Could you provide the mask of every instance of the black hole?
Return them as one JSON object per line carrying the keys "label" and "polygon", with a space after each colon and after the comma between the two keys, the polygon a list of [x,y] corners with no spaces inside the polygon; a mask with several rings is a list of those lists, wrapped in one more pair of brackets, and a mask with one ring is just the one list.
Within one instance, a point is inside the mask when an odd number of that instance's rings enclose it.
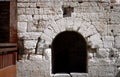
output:
{"label": "black hole", "polygon": [[78,1],[78,3],[83,3],[83,1]]}
{"label": "black hole", "polygon": [[113,6],[110,6],[110,9],[113,9]]}
{"label": "black hole", "polygon": [[41,6],[37,6],[35,7],[39,9],[40,7]]}
{"label": "black hole", "polygon": [[63,7],[63,17],[70,17],[72,12],[74,11],[74,8],[69,6],[70,7]]}
{"label": "black hole", "polygon": [[34,15],[31,16],[34,17]]}
{"label": "black hole", "polygon": [[111,30],[112,33],[114,30]]}
{"label": "black hole", "polygon": [[111,21],[111,18],[109,18],[109,21]]}
{"label": "black hole", "polygon": [[111,57],[114,57],[114,55],[111,55]]}

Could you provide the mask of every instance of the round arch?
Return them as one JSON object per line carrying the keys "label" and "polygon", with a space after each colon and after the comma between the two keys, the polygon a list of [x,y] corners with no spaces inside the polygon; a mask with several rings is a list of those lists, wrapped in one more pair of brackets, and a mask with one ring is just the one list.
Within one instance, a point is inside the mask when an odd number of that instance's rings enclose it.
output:
{"label": "round arch", "polygon": [[52,49],[51,47],[52,51],[52,73],[69,73],[73,72],[86,73],[87,71],[87,45],[86,41],[83,36],[79,33],[75,31],[64,31],[62,32],[57,35],[56,36],[53,40],[52,45]]}

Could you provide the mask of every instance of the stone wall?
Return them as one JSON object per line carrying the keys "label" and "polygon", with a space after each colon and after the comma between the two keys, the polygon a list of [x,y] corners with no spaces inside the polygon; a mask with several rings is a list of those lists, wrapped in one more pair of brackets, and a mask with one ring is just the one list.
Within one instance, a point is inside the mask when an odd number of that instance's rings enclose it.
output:
{"label": "stone wall", "polygon": [[[51,50],[49,49],[48,51],[48,46],[52,44],[51,43],[55,36],[59,33],[63,31],[69,30],[76,31],[83,35],[86,40],[88,44],[88,54],[89,52],[88,61],[88,74],[86,74],[82,76],[97,77],[119,77],[120,75],[120,57],[119,59],[120,51],[119,53],[120,47],[120,40],[119,42],[120,36],[120,29],[119,31],[120,23],[120,4],[113,2],[115,1],[105,0],[18,0],[17,7],[18,5],[18,36],[21,41],[21,38],[24,45],[23,46],[25,55],[24,53],[22,60],[19,60],[17,66],[18,64],[18,72],[17,77],[34,77],[32,76],[39,77],[50,77],[54,74],[51,74],[51,54],[50,56]],[[40,47],[38,43],[38,37],[39,37],[46,41],[44,42],[45,46],[43,47],[44,51],[37,51],[41,53],[43,54],[34,54],[36,49],[37,43],[39,48]],[[64,17],[64,12],[63,8],[66,7],[72,7],[73,9],[70,16]],[[76,74],[77,75],[81,77],[81,74]],[[55,75],[55,77],[57,77],[61,75],[59,75]],[[61,77],[65,76],[63,74]],[[64,77],[68,77],[70,76],[66,76]],[[77,76],[72,76],[75,77]]]}

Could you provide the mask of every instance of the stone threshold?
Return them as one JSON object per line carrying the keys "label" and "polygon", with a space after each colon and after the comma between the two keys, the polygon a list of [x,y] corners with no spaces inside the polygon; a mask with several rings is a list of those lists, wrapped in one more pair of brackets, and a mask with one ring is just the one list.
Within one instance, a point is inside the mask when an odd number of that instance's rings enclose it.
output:
{"label": "stone threshold", "polygon": [[53,76],[54,77],[88,77],[88,73],[69,73],[71,74],[63,73],[58,73]]}

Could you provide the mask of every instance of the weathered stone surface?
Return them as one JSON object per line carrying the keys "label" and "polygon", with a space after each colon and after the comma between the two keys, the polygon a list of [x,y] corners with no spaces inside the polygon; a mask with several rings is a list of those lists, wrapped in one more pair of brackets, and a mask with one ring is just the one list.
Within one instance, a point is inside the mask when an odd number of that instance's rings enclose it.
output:
{"label": "weathered stone surface", "polygon": [[18,32],[21,33],[27,32],[27,22],[18,22]]}
{"label": "weathered stone surface", "polygon": [[88,38],[88,41],[92,47],[93,48],[98,48],[101,47],[99,48],[103,47],[103,43],[101,39],[101,36],[98,34],[96,34],[89,37],[91,38]]}
{"label": "weathered stone surface", "polygon": [[88,77],[88,73],[70,73],[72,77]]}
{"label": "weathered stone surface", "polygon": [[24,47],[27,49],[34,49],[36,46],[37,41],[35,40],[25,40],[24,43]]}
{"label": "weathered stone surface", "polygon": [[[50,68],[48,61],[44,59],[41,55],[31,55],[30,58],[30,60],[26,60],[25,58],[25,60],[21,60],[18,62],[17,63],[17,68],[18,66],[17,70],[18,68],[18,73],[16,73],[24,77],[28,76],[32,76],[33,77],[33,76],[40,77],[38,76],[42,77],[46,76],[44,77],[50,77],[50,73],[49,69],[50,71],[49,66]],[[27,75],[28,74],[30,75]]]}
{"label": "weathered stone surface", "polygon": [[120,15],[118,12],[111,12],[110,15],[110,19],[111,19],[110,23],[119,24],[120,24],[120,19],[119,21]]}
{"label": "weathered stone surface", "polygon": [[62,73],[60,74],[55,74],[54,77],[71,77],[69,76],[71,75]]}
{"label": "weathered stone surface", "polygon": [[27,16],[25,15],[18,15],[18,21],[24,22],[27,21]]}
{"label": "weathered stone surface", "polygon": [[49,44],[53,43],[52,42],[52,38],[47,35],[44,33],[42,33],[41,38],[44,39],[45,39],[45,41]]}
{"label": "weathered stone surface", "polygon": [[116,36],[115,39],[115,46],[116,48],[120,48],[120,36]]}
{"label": "weathered stone surface", "polygon": [[112,24],[113,25],[108,25],[108,30],[105,32],[108,32],[109,35],[116,35],[114,36],[119,35],[120,35],[120,28],[119,30],[120,26],[120,25]]}
{"label": "weathered stone surface", "polygon": [[30,21],[32,22],[28,22],[28,32],[41,32],[46,28],[47,24],[46,23],[48,22],[41,20],[37,20],[31,21],[32,20],[31,15],[30,16],[31,19],[28,20]]}
{"label": "weathered stone surface", "polygon": [[50,60],[51,62],[51,50],[52,49],[49,48],[45,49],[44,54],[46,60]]}
{"label": "weathered stone surface", "polygon": [[[90,53],[88,52],[89,56],[88,63],[88,76],[91,77],[119,77],[119,67],[120,65],[118,55],[120,55],[120,40],[119,42],[120,36],[120,18],[120,8],[119,4],[116,3],[112,4],[114,3],[110,4],[111,0],[19,0],[17,1],[18,19],[18,37],[23,39],[24,41],[25,52],[30,53],[34,53],[35,51],[36,44],[38,37],[40,37],[45,40],[45,44],[50,45],[51,45],[52,41],[57,34],[63,31],[69,30],[76,31],[83,35],[91,49]],[[35,55],[31,54],[30,59],[31,60],[26,60],[28,55],[28,54],[24,55],[23,59],[17,63],[17,76],[20,77],[51,77],[50,75],[52,67],[51,58],[51,49],[46,48],[45,51],[43,51],[42,55]],[[71,17],[63,17],[63,14],[67,13],[63,10],[63,7],[67,7],[69,6],[74,8],[74,9],[71,14]],[[70,77],[69,75],[63,76],[65,75],[56,75],[56,77]],[[77,73],[73,75],[79,77]],[[0,0],[3,1],[7,1],[5,0]],[[96,49],[97,50],[92,50],[92,49]],[[83,73],[82,76],[84,77]]]}
{"label": "weathered stone surface", "polygon": [[109,61],[111,60],[105,59],[107,60],[102,59],[98,59],[100,60],[97,60],[97,63],[95,60],[94,64],[93,64],[87,68],[90,68],[88,70],[90,71],[88,72],[89,74],[88,73],[89,77],[114,77],[115,70],[114,72],[115,68],[115,66]]}
{"label": "weathered stone surface", "polygon": [[26,13],[26,12],[25,8],[18,8],[18,9],[17,13],[18,11],[18,15],[21,15]]}
{"label": "weathered stone surface", "polygon": [[43,32],[27,32],[23,33],[18,33],[19,38],[22,38],[26,40],[37,40],[39,36],[40,37],[42,33]]}
{"label": "weathered stone surface", "polygon": [[97,50],[96,57],[101,58],[108,58],[109,57],[109,53],[106,49],[102,48],[99,48],[101,49]]}
{"label": "weathered stone surface", "polygon": [[115,65],[118,66],[120,66],[120,56],[116,61]]}
{"label": "weathered stone surface", "polygon": [[104,36],[102,37],[103,41],[104,48],[112,48],[114,45],[114,37],[112,36]]}

